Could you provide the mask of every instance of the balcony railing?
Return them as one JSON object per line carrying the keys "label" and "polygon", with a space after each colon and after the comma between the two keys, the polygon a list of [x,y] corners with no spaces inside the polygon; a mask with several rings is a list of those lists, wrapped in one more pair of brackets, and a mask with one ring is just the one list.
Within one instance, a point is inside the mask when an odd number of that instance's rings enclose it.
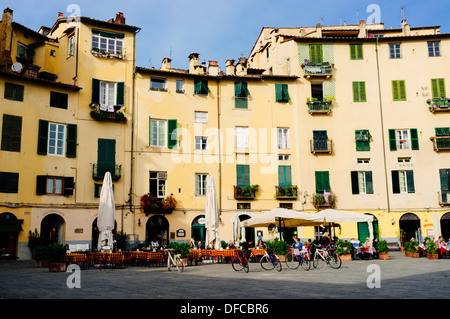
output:
{"label": "balcony railing", "polygon": [[331,110],[331,105],[332,101],[331,100],[328,100],[324,101],[307,101],[308,109],[309,113],[312,114],[316,114],[318,113],[325,114],[323,113],[328,114]]}
{"label": "balcony railing", "polygon": [[241,199],[250,200],[254,199],[257,191],[259,187],[258,185],[253,185],[249,186],[234,186],[234,198],[237,199]]}
{"label": "balcony railing", "polygon": [[318,153],[330,153],[333,151],[332,144],[332,140],[326,139],[312,139],[314,140],[310,140],[310,145],[311,151],[313,154]]}
{"label": "balcony railing", "polygon": [[332,193],[315,193],[317,194],[313,194],[313,206],[317,208],[322,207],[328,207],[330,208],[335,207],[336,199],[334,194]]}
{"label": "balcony railing", "polygon": [[127,119],[124,113],[124,112],[118,110],[122,108],[121,106],[114,106],[114,111],[106,111],[102,110],[98,107],[90,112],[91,118],[98,121],[107,121],[121,123],[126,123]]}
{"label": "balcony railing", "polygon": [[429,105],[429,110],[434,113],[435,112],[444,111],[450,111],[450,99],[448,98],[435,98],[433,99],[428,99],[427,102]]}
{"label": "balcony railing", "polygon": [[309,62],[309,63],[302,64],[303,72],[304,70],[304,75],[306,78],[313,77],[325,77],[330,78],[333,74],[333,72],[334,64],[330,64],[329,62],[317,63],[313,63]]}
{"label": "balcony railing", "polygon": [[443,206],[446,205],[450,205],[450,191],[440,191],[439,194],[439,204]]}
{"label": "balcony railing", "polygon": [[295,200],[297,199],[298,191],[298,187],[295,185],[291,185],[293,186],[275,186],[276,196],[276,198],[280,200],[284,199],[291,200]]}
{"label": "balcony railing", "polygon": [[433,137],[431,138],[433,142],[434,150],[437,151],[445,151],[450,150],[450,136],[436,136],[438,137]]}
{"label": "balcony railing", "polygon": [[103,180],[105,173],[109,171],[111,175],[112,180],[119,180],[121,177],[121,169],[122,165],[118,165],[106,163],[94,163],[92,167],[92,173],[93,179],[98,180]]}

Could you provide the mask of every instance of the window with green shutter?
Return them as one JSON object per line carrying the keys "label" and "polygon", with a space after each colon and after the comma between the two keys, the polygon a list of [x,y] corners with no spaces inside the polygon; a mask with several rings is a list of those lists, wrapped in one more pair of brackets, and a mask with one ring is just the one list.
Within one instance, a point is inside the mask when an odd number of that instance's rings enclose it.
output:
{"label": "window with green shutter", "polygon": [[105,173],[109,171],[114,178],[115,174],[115,155],[116,139],[98,139],[97,167],[97,176],[103,177]]}
{"label": "window with green shutter", "polygon": [[50,107],[54,107],[63,109],[67,109],[68,107],[68,94],[57,92],[51,91],[50,94]]}
{"label": "window with green shutter", "polygon": [[310,45],[309,46],[309,59],[310,63],[323,63],[323,57],[322,44],[312,44]]}
{"label": "window with green shutter", "polygon": [[125,83],[123,82],[118,82],[117,85],[116,105],[119,106],[123,106],[124,104],[125,87]]}
{"label": "window with green shutter", "polygon": [[178,140],[177,135],[177,120],[175,119],[169,119],[168,122],[168,147],[171,148],[176,147],[177,145]]}
{"label": "window with green shutter", "polygon": [[47,146],[48,140],[48,134],[49,122],[45,120],[39,120],[38,141],[38,148],[37,153],[40,155],[47,155],[47,151],[48,145]]}
{"label": "window with green shutter", "polygon": [[0,187],[0,193],[18,193],[19,179],[19,173],[4,172],[0,172],[0,182],[1,180]]}
{"label": "window with green shutter", "polygon": [[351,171],[351,178],[352,194],[373,194],[373,188],[372,171]]}
{"label": "window with green shutter", "polygon": [[250,186],[250,166],[248,165],[236,165],[236,172],[237,182],[237,186],[243,187],[247,187]]}
{"label": "window with green shutter", "polygon": [[440,78],[436,79],[431,79],[432,97],[433,99],[438,98],[446,98],[445,81],[443,78]]}
{"label": "window with green shutter", "polygon": [[315,175],[316,191],[318,193],[329,192],[331,191],[329,177],[329,172],[327,171],[315,171]]}
{"label": "window with green shutter", "polygon": [[66,157],[72,158],[76,158],[77,148],[77,125],[75,124],[68,124],[67,126],[66,147]]}
{"label": "window with green shutter", "polygon": [[288,102],[290,101],[290,97],[288,91],[288,85],[286,84],[275,84],[275,90],[276,98],[276,102]]}
{"label": "window with green shutter", "polygon": [[356,81],[352,82],[353,96],[353,101],[356,102],[366,102],[366,92],[365,83],[364,81],[354,82]]}
{"label": "window with green shutter", "polygon": [[1,144],[1,150],[7,151],[20,152],[21,148],[21,135],[22,121],[22,117],[4,114],[3,117],[2,131]]}
{"label": "window with green shutter", "polygon": [[248,97],[250,94],[247,83],[245,82],[236,82],[234,83],[235,97],[235,108],[240,108],[247,109],[248,107]]}
{"label": "window with green shutter", "polygon": [[370,140],[371,136],[369,132],[369,130],[355,130],[355,134],[356,148],[357,151],[370,151]]}
{"label": "window with green shutter", "polygon": [[403,80],[394,80],[396,81],[392,81],[392,87],[393,101],[406,101],[406,94],[405,81]]}
{"label": "window with green shutter", "polygon": [[411,130],[410,128],[411,142],[411,146],[412,150],[419,150],[419,146],[418,133],[417,129],[413,128]]}
{"label": "window with green shutter", "polygon": [[23,101],[24,95],[24,87],[25,86],[16,84],[5,82],[5,86],[4,97],[6,99],[18,101]]}
{"label": "window with green shutter", "polygon": [[359,43],[355,44],[350,44],[350,59],[353,60],[362,60],[363,58],[363,45],[362,43]]}
{"label": "window with green shutter", "polygon": [[201,95],[208,95],[209,90],[208,85],[208,81],[206,80],[194,80],[194,94]]}
{"label": "window with green shutter", "polygon": [[391,170],[392,185],[392,189],[394,194],[405,193],[415,193],[414,177],[413,170],[393,170],[392,172]]}
{"label": "window with green shutter", "polygon": [[445,192],[450,191],[450,169],[439,169],[440,182],[441,186],[441,191]]}
{"label": "window with green shutter", "polygon": [[292,186],[291,167],[292,166],[284,165],[280,165],[278,168],[278,185],[284,187]]}
{"label": "window with green shutter", "polygon": [[450,136],[450,127],[442,127],[440,128],[435,128],[435,136]]}

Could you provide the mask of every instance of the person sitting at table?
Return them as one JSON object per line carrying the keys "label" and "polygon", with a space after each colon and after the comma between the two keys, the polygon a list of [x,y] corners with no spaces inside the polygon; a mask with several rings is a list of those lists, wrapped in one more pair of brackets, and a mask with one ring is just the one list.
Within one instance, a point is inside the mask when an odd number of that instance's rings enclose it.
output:
{"label": "person sitting at table", "polygon": [[227,249],[235,249],[235,247],[234,243],[230,240],[229,245],[228,243]]}
{"label": "person sitting at table", "polygon": [[195,241],[194,237],[191,237],[189,244],[191,249],[196,249],[195,245]]}
{"label": "person sitting at table", "polygon": [[151,241],[152,251],[155,252],[156,252],[159,247],[159,242],[155,239],[157,238],[153,238],[153,241]]}
{"label": "person sitting at table", "polygon": [[363,246],[363,247],[368,248],[372,247],[372,242],[371,244],[370,238],[367,237],[365,242]]}
{"label": "person sitting at table", "polygon": [[197,248],[198,246],[198,250],[202,250],[203,249],[201,241],[199,241],[198,244]]}
{"label": "person sitting at table", "polygon": [[265,246],[261,238],[258,240],[258,243],[256,248],[259,249],[265,249]]}

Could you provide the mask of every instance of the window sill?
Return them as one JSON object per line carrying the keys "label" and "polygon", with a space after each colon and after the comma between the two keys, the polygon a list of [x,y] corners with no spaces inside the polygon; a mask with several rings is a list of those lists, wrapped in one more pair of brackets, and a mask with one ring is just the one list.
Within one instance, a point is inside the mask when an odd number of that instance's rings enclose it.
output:
{"label": "window sill", "polygon": [[153,91],[167,92],[168,90],[165,88],[160,88],[150,87],[150,90]]}
{"label": "window sill", "polygon": [[120,54],[114,54],[104,53],[92,50],[91,51],[92,55],[93,55],[97,57],[104,58],[114,58],[122,60],[126,59],[125,58],[125,56]]}

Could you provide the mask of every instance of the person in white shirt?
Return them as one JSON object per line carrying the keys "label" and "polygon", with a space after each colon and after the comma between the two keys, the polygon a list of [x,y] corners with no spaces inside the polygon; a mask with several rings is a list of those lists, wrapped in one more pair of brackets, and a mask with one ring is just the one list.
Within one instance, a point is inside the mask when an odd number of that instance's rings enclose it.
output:
{"label": "person in white shirt", "polygon": [[156,252],[158,250],[159,246],[159,244],[157,240],[156,239],[155,237],[151,243],[152,248],[153,252]]}

